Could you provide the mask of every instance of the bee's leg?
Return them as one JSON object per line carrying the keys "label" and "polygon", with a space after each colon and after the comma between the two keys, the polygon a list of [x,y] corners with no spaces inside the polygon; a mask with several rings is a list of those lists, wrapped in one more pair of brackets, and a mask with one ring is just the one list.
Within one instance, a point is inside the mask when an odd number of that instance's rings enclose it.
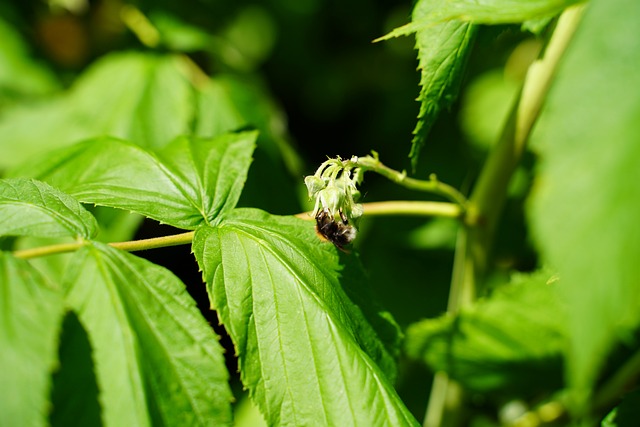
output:
{"label": "bee's leg", "polygon": [[348,219],[345,213],[340,208],[339,213],[341,218],[344,225],[347,225],[348,223]]}

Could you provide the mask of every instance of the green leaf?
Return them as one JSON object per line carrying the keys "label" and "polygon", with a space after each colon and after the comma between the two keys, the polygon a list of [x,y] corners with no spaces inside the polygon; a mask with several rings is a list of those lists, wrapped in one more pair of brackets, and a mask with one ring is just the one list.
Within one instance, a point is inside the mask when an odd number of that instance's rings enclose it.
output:
{"label": "green leaf", "polygon": [[361,285],[351,279],[357,275],[348,271],[355,259],[342,266],[338,250],[327,242],[323,242],[315,235],[312,224],[292,217],[277,217],[255,209],[238,209],[215,227],[202,226],[196,231],[193,248],[206,280],[212,304],[233,340],[239,357],[242,380],[270,425],[417,425],[392,387],[388,375],[395,373],[393,344],[397,341],[397,327],[389,322],[388,315],[355,305],[344,290],[353,284],[352,293],[357,294]]}
{"label": "green leaf", "polygon": [[491,24],[518,23],[533,19],[545,18],[559,14],[562,10],[574,4],[581,2],[585,0],[529,0],[525,1],[519,0],[455,0],[457,1],[446,1],[447,6],[440,14],[440,19],[459,19],[476,23]]}
{"label": "green leaf", "polygon": [[158,153],[160,160],[177,176],[178,180],[188,185],[189,201],[198,208],[208,223],[224,213],[234,208],[241,194],[251,162],[257,136],[257,132],[243,132],[234,134],[224,134],[213,139],[179,138]]}
{"label": "green leaf", "polygon": [[228,376],[218,338],[201,315],[179,279],[162,267],[99,243],[76,252],[64,281],[68,303],[77,314],[88,334],[93,349],[103,421],[106,425],[120,426],[157,425],[229,425],[231,421],[230,403],[232,398],[227,382]]}
{"label": "green leaf", "polygon": [[479,301],[454,316],[446,315],[437,319],[429,319],[413,324],[407,331],[406,346],[407,352],[411,357],[425,361],[434,371],[443,371],[469,389],[478,392],[496,392],[513,397],[512,393],[529,396],[545,391],[557,389],[562,385],[562,351],[567,343],[563,328],[565,316],[556,293],[556,284],[549,280],[549,274],[544,271],[531,276],[517,277],[512,283],[495,291],[491,298]]}
{"label": "green leaf", "polygon": [[[416,32],[446,21],[457,20],[469,22],[476,24],[505,24],[522,23],[533,20],[544,20],[559,14],[564,9],[574,4],[586,1],[584,0],[482,0],[437,0],[440,7],[437,12],[425,16],[418,20],[414,19],[409,23],[395,29],[388,34],[375,40],[378,41],[387,40],[397,37],[407,36]],[[426,0],[421,0],[421,3],[426,3]]]}
{"label": "green leaf", "polygon": [[534,143],[540,154],[539,174],[532,198],[530,217],[534,234],[543,256],[562,276],[561,289],[568,306],[571,343],[567,353],[568,365],[568,378],[573,389],[578,409],[589,409],[588,397],[605,359],[616,342],[627,337],[640,323],[640,232],[638,226],[640,215],[640,125],[640,99],[633,88],[640,87],[640,37],[630,37],[640,25],[640,3],[630,0],[613,2],[593,0],[587,9],[557,74]]}
{"label": "green leaf", "polygon": [[137,53],[119,53],[106,56],[95,63],[75,82],[71,90],[64,95],[41,104],[12,110],[3,115],[0,125],[0,134],[7,143],[0,144],[0,168],[8,168],[22,163],[34,155],[55,148],[69,145],[77,141],[104,135],[108,135],[125,139],[145,147],[162,147],[179,135],[188,133],[193,114],[191,102],[192,89],[185,74],[182,60],[177,56],[165,56]]}
{"label": "green leaf", "polygon": [[251,155],[257,134],[253,132],[242,132],[235,134],[226,134],[213,139],[203,139],[183,137],[177,139],[163,149],[156,155],[132,143],[107,137],[87,141],[49,154],[39,162],[32,162],[29,168],[16,173],[29,174],[52,184],[85,202],[133,211],[179,228],[192,229],[203,222],[210,222],[225,211],[234,207],[239,197],[251,160]]}
{"label": "green leaf", "polygon": [[97,233],[98,226],[95,219],[77,200],[45,183],[30,179],[17,178],[0,180],[0,235],[24,235],[46,237],[61,237],[65,236],[91,238]]}
{"label": "green leaf", "polygon": [[[471,44],[475,37],[476,27],[469,23],[455,20],[425,27],[419,29],[416,34],[416,47],[418,51],[421,90],[418,99],[421,104],[411,150],[409,155],[414,171],[417,165],[419,154],[427,136],[440,111],[444,108],[448,108],[457,97],[458,91]],[[438,14],[443,5],[427,0],[421,0],[414,6],[412,21],[420,21]]]}
{"label": "green leaf", "polygon": [[0,425],[7,426],[45,426],[49,407],[50,377],[58,359],[57,348],[57,341],[64,313],[64,307],[61,293],[48,287],[44,279],[25,261],[16,259],[5,253],[0,253],[0,295],[2,295],[2,313],[0,317],[0,381]]}
{"label": "green leaf", "polygon": [[574,4],[585,1],[582,0],[460,0],[438,0],[437,3],[439,7],[436,13],[430,14],[403,26],[395,29],[391,32],[377,40],[385,40],[395,37],[405,36],[445,21],[458,20],[480,24],[496,24],[519,23],[530,20],[547,18],[557,15],[564,9]]}

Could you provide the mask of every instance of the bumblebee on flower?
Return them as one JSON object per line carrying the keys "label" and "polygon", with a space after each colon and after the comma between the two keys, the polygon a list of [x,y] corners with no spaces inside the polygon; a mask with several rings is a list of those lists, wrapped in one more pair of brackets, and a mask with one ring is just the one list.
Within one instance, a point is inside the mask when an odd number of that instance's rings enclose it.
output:
{"label": "bumblebee on flower", "polygon": [[320,166],[314,175],[305,177],[305,183],[307,187],[310,199],[316,198],[312,215],[316,218],[316,230],[322,237],[331,242],[337,247],[342,250],[354,240],[357,234],[356,223],[363,213],[363,206],[355,202],[361,194],[357,188],[362,179],[361,168],[352,166],[358,161],[356,157],[347,162],[343,162],[339,157],[335,159],[329,159]]}

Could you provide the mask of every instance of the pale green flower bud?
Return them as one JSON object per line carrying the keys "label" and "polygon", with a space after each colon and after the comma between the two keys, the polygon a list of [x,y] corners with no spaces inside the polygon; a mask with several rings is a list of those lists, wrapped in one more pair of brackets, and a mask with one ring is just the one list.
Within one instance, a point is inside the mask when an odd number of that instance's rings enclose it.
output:
{"label": "pale green flower bud", "polygon": [[352,219],[357,219],[363,215],[364,211],[363,205],[361,204],[354,204],[352,207],[351,211],[351,215]]}
{"label": "pale green flower bud", "polygon": [[310,175],[305,177],[304,181],[306,186],[308,190],[309,198],[314,198],[320,191],[326,187],[325,181],[321,178],[314,175]]}
{"label": "pale green flower bud", "polygon": [[344,202],[344,192],[333,183],[330,183],[325,189],[321,190],[318,194],[321,204],[323,208],[328,210],[332,215],[336,215],[341,208]]}

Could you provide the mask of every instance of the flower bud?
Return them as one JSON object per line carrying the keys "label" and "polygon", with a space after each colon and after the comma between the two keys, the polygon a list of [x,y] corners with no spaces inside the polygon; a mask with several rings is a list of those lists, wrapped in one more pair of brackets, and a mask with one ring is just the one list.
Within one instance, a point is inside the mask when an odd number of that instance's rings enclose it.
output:
{"label": "flower bud", "polygon": [[362,204],[353,204],[352,208],[351,209],[351,218],[355,220],[362,216],[364,212],[364,209]]}
{"label": "flower bud", "polygon": [[334,183],[330,183],[327,187],[319,192],[318,196],[323,207],[323,208],[328,210],[332,215],[336,215],[341,208],[344,201],[344,192],[337,187]]}
{"label": "flower bud", "polygon": [[308,190],[309,198],[314,198],[320,191],[326,187],[326,185],[323,179],[314,175],[310,175],[305,177],[304,181],[306,186]]}

